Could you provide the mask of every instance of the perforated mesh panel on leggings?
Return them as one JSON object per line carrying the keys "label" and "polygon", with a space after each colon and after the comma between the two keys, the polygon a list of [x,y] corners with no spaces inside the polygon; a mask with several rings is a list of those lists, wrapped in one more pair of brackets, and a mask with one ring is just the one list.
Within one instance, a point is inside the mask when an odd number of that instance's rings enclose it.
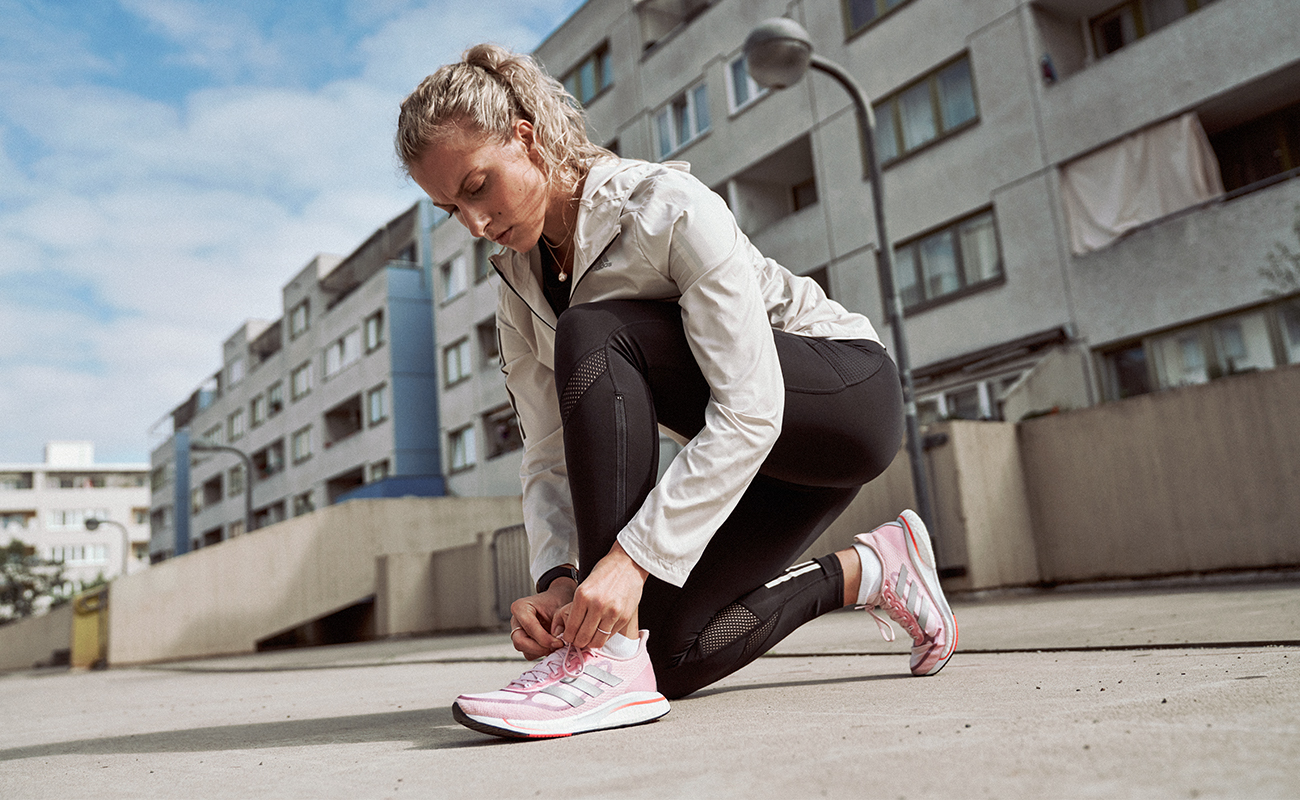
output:
{"label": "perforated mesh panel on leggings", "polygon": [[602,347],[585,356],[572,372],[561,395],[560,406],[562,422],[566,423],[573,409],[590,387],[606,372],[608,364],[605,351]]}

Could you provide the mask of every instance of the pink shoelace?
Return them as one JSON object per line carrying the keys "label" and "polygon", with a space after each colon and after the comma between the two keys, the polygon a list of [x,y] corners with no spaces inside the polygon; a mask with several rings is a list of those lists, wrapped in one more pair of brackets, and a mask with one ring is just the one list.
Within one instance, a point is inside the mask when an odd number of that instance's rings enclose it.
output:
{"label": "pink shoelace", "polygon": [[536,665],[508,684],[506,688],[526,689],[532,686],[556,677],[575,677],[582,674],[585,663],[584,650],[569,644],[545,657]]}

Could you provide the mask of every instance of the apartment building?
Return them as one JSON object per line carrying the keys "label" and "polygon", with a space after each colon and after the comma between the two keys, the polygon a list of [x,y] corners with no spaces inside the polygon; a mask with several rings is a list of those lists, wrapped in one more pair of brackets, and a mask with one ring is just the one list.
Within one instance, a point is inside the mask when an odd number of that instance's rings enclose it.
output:
{"label": "apartment building", "polygon": [[427,244],[432,205],[421,201],[382,227],[348,257],[317,256],[282,288],[283,317],[273,321],[248,320],[223,345],[221,367],[169,415],[170,435],[151,455],[151,558],[156,561],[245,533],[250,505],[252,530],[353,497],[441,496],[444,492],[439,453],[436,369]]}
{"label": "apartment building", "polygon": [[64,564],[64,578],[72,590],[99,578],[110,579],[148,565],[149,513],[148,464],[95,464],[93,442],[55,441],[46,444],[44,463],[0,463],[0,542],[18,540],[36,549],[37,556]]}
{"label": "apartment building", "polygon": [[[742,45],[752,28],[767,17],[790,15],[809,31],[817,53],[844,66],[859,80],[873,104],[888,223],[922,424],[946,418],[1011,419],[1055,409],[1070,409],[1300,361],[1300,277],[1280,246],[1299,252],[1300,180],[1300,47],[1288,20],[1297,9],[1285,0],[792,0],[588,0],[534,52],[586,108],[592,139],[629,158],[688,161],[699,178],[725,198],[747,234],[765,255],[819,282],[832,298],[869,316],[890,344],[876,268],[878,246],[858,124],[844,88],[817,72],[784,91],[765,91],[748,77]],[[449,486],[462,495],[515,493],[520,441],[497,365],[492,322],[497,293],[485,242],[475,241],[455,222],[442,221],[432,236],[444,449]]]}

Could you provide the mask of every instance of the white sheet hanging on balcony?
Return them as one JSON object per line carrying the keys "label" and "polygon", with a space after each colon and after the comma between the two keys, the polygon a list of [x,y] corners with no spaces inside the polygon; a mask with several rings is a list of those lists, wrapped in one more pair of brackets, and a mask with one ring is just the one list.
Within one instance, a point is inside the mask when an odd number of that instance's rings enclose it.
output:
{"label": "white sheet hanging on balcony", "polygon": [[1080,254],[1103,247],[1133,228],[1222,194],[1223,188],[1217,161],[1196,115],[1188,113],[1182,116],[1143,130],[1067,164],[1061,170],[1062,192],[1073,252]]}

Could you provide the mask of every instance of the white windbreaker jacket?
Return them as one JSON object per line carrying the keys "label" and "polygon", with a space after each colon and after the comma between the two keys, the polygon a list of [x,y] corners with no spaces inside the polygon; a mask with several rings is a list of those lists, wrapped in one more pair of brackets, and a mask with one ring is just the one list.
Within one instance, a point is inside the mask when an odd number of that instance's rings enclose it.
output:
{"label": "white windbreaker jacket", "polygon": [[[783,414],[784,383],[771,330],[838,339],[879,339],[869,320],[828,299],[813,279],[799,277],[762,255],[741,231],[723,200],[691,175],[686,163],[605,159],[594,164],[586,180],[575,226],[571,305],[610,299],[674,300],[680,305],[686,337],[712,392],[702,431],[686,445],[617,539],[630,556],[650,574],[681,587],[713,535],[734,508],[778,438]],[[505,251],[491,257],[501,279],[497,317],[502,367],[525,441],[522,468],[523,512],[531,550],[531,570],[534,580],[556,565],[579,563],[554,371],[555,315],[542,293],[540,252],[535,248],[528,255]]]}

